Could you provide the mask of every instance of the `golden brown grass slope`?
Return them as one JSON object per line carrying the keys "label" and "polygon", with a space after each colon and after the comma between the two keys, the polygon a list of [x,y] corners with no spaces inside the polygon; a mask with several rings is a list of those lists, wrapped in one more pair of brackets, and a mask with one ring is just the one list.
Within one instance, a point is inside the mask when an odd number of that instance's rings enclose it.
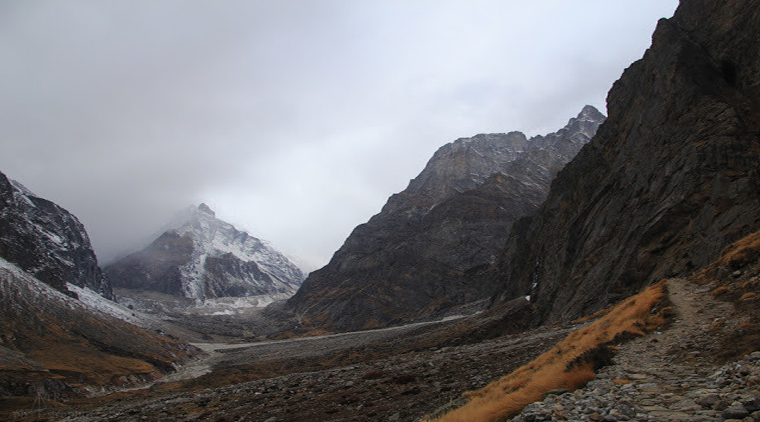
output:
{"label": "golden brown grass slope", "polygon": [[0,346],[0,397],[38,395],[52,399],[64,399],[76,396],[78,387],[89,386],[101,387],[130,385],[160,377],[193,353],[194,348],[88,308],[80,302],[59,293],[15,267],[6,263],[0,266]]}
{"label": "golden brown grass slope", "polygon": [[425,419],[443,422],[499,421],[517,414],[527,405],[541,399],[542,395],[553,390],[572,390],[582,386],[595,377],[595,370],[609,362],[614,344],[646,332],[665,324],[668,308],[664,308],[666,282],[661,282],[615,306],[601,318],[589,325],[574,332],[548,352],[543,354],[527,365],[477,391],[465,393],[467,400],[465,405],[436,419]]}

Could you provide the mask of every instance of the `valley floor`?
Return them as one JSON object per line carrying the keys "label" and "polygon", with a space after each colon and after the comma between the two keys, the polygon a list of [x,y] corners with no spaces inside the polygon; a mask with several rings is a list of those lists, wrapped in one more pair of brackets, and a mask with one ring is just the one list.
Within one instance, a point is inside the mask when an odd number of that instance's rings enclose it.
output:
{"label": "valley floor", "polygon": [[207,345],[202,347],[212,352],[208,358],[188,367],[191,375],[203,374],[198,378],[155,384],[151,388],[71,403],[68,408],[29,412],[16,420],[121,421],[162,420],[169,421],[201,420],[218,421],[322,421],[415,420],[460,398],[462,391],[482,387],[493,379],[526,363],[538,353],[548,349],[570,331],[571,327],[550,329],[468,345],[394,354],[395,350],[404,350],[409,342],[416,342],[439,329],[432,324],[416,324],[400,328],[254,344]]}
{"label": "valley floor", "polygon": [[[462,392],[479,388],[524,364],[557,343],[578,326],[549,327],[471,344],[422,347],[456,324],[451,321],[437,324],[415,325],[393,329],[252,344],[201,344],[211,354],[182,373],[145,389],[71,403],[65,408],[33,410],[16,414],[16,421],[59,420],[70,422],[165,420],[170,421],[418,421],[424,416],[462,403]],[[669,298],[676,315],[669,327],[624,344],[611,365],[601,370],[595,380],[576,392],[554,395],[529,406],[514,422],[561,420],[572,421],[724,421],[735,416],[744,421],[760,421],[760,354],[755,353],[737,363],[730,360],[725,341],[719,333],[740,331],[747,321],[732,317],[732,304],[716,299],[709,286],[700,286],[683,279],[672,279],[668,283]]]}

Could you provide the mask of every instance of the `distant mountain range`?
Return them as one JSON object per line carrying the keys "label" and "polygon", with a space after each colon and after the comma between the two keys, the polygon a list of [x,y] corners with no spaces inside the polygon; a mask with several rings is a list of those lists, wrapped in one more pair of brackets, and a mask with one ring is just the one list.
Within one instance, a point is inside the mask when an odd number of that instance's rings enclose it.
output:
{"label": "distant mountain range", "polygon": [[156,239],[147,247],[107,266],[104,271],[114,287],[160,292],[202,301],[209,298],[255,296],[281,293],[292,294],[297,290],[304,278],[302,271],[286,257],[267,243],[217,218],[212,210],[205,203],[186,210]]}
{"label": "distant mountain range", "polygon": [[428,317],[474,302],[487,300],[498,290],[501,282],[492,274],[515,220],[537,211],[547,194],[552,178],[594,135],[605,117],[592,106],[587,106],[561,130],[548,135],[529,138],[519,132],[503,134],[485,134],[459,139],[440,148],[421,172],[404,191],[391,197],[380,213],[355,229],[326,267],[312,273],[295,296],[288,301],[288,306],[305,325],[339,331],[372,328]]}

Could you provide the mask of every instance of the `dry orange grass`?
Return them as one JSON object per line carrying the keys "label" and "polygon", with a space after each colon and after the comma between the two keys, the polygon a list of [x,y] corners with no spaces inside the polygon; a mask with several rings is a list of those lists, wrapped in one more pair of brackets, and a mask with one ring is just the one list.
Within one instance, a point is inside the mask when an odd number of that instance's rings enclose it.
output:
{"label": "dry orange grass", "polygon": [[[745,268],[754,264],[760,263],[760,231],[756,231],[727,246],[722,250],[719,258],[710,265],[694,273],[690,278],[694,281],[703,284],[711,283],[716,284],[725,284],[729,281],[725,274],[720,274],[724,270],[729,269],[733,270]],[[742,288],[754,287],[758,284],[758,280],[747,280]]]}
{"label": "dry orange grass", "polygon": [[760,253],[760,231],[757,231],[728,246],[722,251],[721,256],[718,262],[722,265],[737,268],[752,260],[756,259]]}
{"label": "dry orange grass", "polygon": [[729,288],[725,286],[721,286],[711,291],[711,295],[715,297],[716,297],[723,294],[728,292]]}
{"label": "dry orange grass", "polygon": [[584,385],[595,377],[593,352],[627,336],[640,335],[664,324],[667,319],[659,312],[654,312],[656,306],[660,304],[665,294],[665,282],[661,282],[622,302],[610,310],[606,315],[590,325],[574,332],[548,352],[543,354],[527,365],[477,391],[465,393],[468,400],[465,405],[448,413],[437,419],[426,418],[425,421],[454,422],[481,422],[500,421],[518,414],[525,406],[541,399],[544,393],[558,389],[573,390]]}

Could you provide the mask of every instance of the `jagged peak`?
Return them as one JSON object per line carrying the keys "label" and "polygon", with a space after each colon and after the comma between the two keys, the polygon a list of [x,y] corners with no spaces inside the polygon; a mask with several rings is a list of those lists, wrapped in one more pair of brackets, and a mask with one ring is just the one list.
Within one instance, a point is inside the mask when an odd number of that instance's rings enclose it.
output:
{"label": "jagged peak", "polygon": [[8,179],[11,185],[19,191],[24,195],[30,197],[38,197],[37,195],[25,186],[19,182],[15,180],[11,179]]}
{"label": "jagged peak", "polygon": [[577,120],[597,122],[605,120],[606,118],[597,108],[591,105],[585,105],[575,119]]}
{"label": "jagged peak", "polygon": [[215,218],[216,217],[215,213],[207,204],[203,203],[201,203],[197,208],[198,211],[202,213],[210,216]]}
{"label": "jagged peak", "polygon": [[528,140],[525,134],[519,131],[512,131],[507,133],[483,133],[470,137],[466,137],[460,138],[440,148],[442,150],[456,146],[462,146],[475,143],[503,143],[507,141],[514,143],[522,143]]}

